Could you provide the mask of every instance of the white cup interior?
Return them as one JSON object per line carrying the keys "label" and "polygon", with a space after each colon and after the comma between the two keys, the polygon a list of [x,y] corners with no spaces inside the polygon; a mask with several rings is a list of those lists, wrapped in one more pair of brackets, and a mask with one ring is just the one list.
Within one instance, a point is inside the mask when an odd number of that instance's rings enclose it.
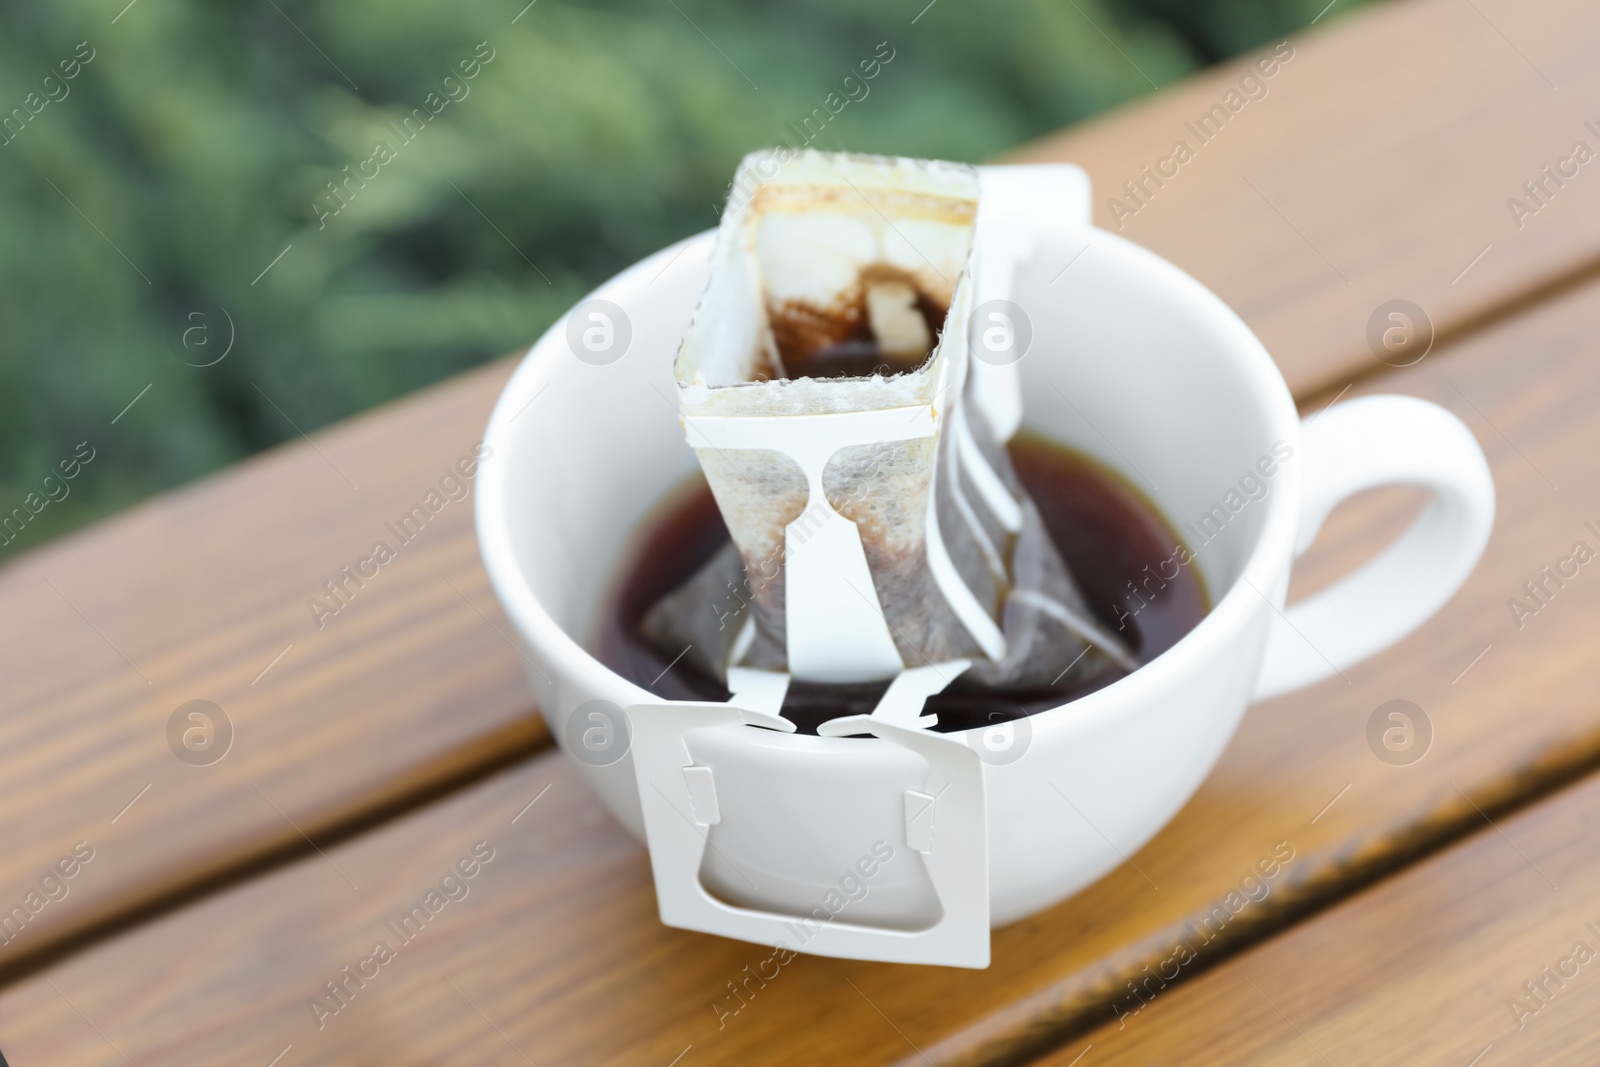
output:
{"label": "white cup interior", "polygon": [[[1269,358],[1243,323],[1196,281],[1153,254],[1102,230],[1085,230],[1069,246],[1045,248],[1019,274],[1015,300],[1032,318],[1033,343],[1019,363],[1027,428],[1092,456],[1120,472],[1154,501],[1194,553],[1214,605],[1237,583],[1293,471],[1240,484],[1279,440],[1292,438],[1294,407]],[[664,497],[698,468],[677,419],[671,363],[704,284],[712,234],[701,234],[626,271],[593,294],[623,308],[633,336],[624,356],[609,365],[591,365],[573,355],[562,319],[537,343],[508,386],[487,434],[495,453],[480,479],[480,521],[492,572],[501,551],[515,561],[515,576],[496,575],[497,586],[525,630],[540,612],[585,652],[592,648],[599,612],[642,524]],[[1188,527],[1221,504],[1228,517],[1217,535],[1202,546]]]}

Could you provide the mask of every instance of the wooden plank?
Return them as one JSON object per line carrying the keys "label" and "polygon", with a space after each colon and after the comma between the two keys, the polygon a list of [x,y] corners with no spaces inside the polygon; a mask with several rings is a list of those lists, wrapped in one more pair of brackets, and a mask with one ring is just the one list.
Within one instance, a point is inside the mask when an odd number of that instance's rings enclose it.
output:
{"label": "wooden plank", "polygon": [[1507,1064],[1596,1062],[1600,1057],[1600,984],[1594,977],[1600,953],[1600,854],[1593,848],[1593,824],[1600,815],[1600,778],[1594,777],[1517,817],[1485,827],[1468,841],[1193,981],[1165,989],[1152,982],[1148,1003],[1043,1061],[1040,1067],[1067,1067],[1091,1044],[1081,1064],[1348,1064],[1500,1067]]}
{"label": "wooden plank", "polygon": [[[495,628],[509,634],[478,560],[469,497],[448,502],[406,546],[388,530],[472,449],[511,365],[504,361],[317,435],[317,443],[287,446],[30,553],[0,572],[0,772],[8,787],[0,814],[0,902],[19,904],[44,871],[83,840],[98,856],[60,902],[51,902],[0,943],[0,972],[13,972],[60,942],[243,866],[309,848],[303,833],[320,835],[426,796],[544,742],[517,654]],[[199,698],[219,704],[234,726],[232,749],[210,766],[187,765],[169,747],[168,722],[180,705]],[[318,629],[306,602],[380,540],[391,541],[399,555],[361,588],[350,582],[348,605]],[[91,447],[115,449],[115,426]]]}
{"label": "wooden plank", "polygon": [[[693,1062],[760,1063],[778,1043],[792,1062],[991,1062],[1049,1048],[1101,1021],[1129,978],[1168,954],[1175,934],[1204,918],[1277,852],[1268,894],[1218,925],[1206,962],[1227,955],[1305,912],[1482,825],[1478,807],[1495,814],[1600,763],[1600,716],[1590,635],[1600,615],[1600,580],[1585,571],[1519,631],[1504,603],[1543,565],[1569,553],[1600,492],[1600,427],[1590,417],[1600,386],[1592,324],[1600,313],[1600,285],[1593,285],[1377,383],[1447,403],[1479,432],[1494,468],[1502,509],[1486,558],[1461,594],[1416,636],[1337,681],[1252,709],[1212,777],[1166,830],[1126,865],[1066,903],[995,934],[993,966],[984,973],[796,957],[733,1017],[728,985],[772,956],[765,948],[660,927],[645,858],[554,753],[382,829],[92,949],[0,994],[0,1044],[24,1062],[115,1064],[117,1055],[67,1005],[68,1000],[136,1062],[262,1064],[292,1043],[297,1062],[354,1062],[385,1048],[415,1059],[515,1060],[498,1042],[509,1038],[535,1063],[667,1062],[693,1044]],[[305,1001],[344,966],[370,953],[387,920],[479,836],[491,840],[507,857],[440,926],[320,1032]],[[1409,767],[1385,764],[1367,747],[1367,721],[1379,704],[1398,697],[1417,702],[1435,725],[1428,754]],[[1330,530],[1327,567],[1372,551],[1365,531],[1406,502],[1377,496]],[[129,986],[151,959],[163,962],[150,982]],[[514,826],[509,820],[551,783],[551,791]]]}
{"label": "wooden plank", "polygon": [[[1272,48],[1216,68],[1175,88],[1069,129],[1015,154],[1018,160],[1064,160],[1084,165],[1094,182],[1096,222],[1162,254],[1203,280],[1245,318],[1277,359],[1297,397],[1339,385],[1356,369],[1381,370],[1365,340],[1368,319],[1379,305],[1400,297],[1423,306],[1440,335],[1454,334],[1600,261],[1600,162],[1566,167],[1577,174],[1559,187],[1540,170],[1570,156],[1577,140],[1600,153],[1600,69],[1591,46],[1600,30],[1600,9],[1582,0],[1473,0],[1410,0],[1371,6],[1292,42],[1293,57],[1250,86],[1260,99],[1227,95]],[[1241,107],[1214,133],[1199,120],[1225,101]],[[1532,179],[1547,180],[1546,207],[1530,199],[1521,187]],[[1514,196],[1539,210],[1516,220],[1506,203]],[[1174,146],[1184,141],[1194,156],[1179,166]],[[1169,179],[1144,177],[1145,165],[1174,173]],[[1145,191],[1130,198],[1123,183],[1143,181]]]}

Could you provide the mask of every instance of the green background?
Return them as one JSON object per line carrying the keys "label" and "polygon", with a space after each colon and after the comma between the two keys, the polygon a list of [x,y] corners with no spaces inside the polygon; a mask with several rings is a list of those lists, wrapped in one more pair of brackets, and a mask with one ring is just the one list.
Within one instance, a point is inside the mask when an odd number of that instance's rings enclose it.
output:
{"label": "green background", "polygon": [[[0,17],[0,114],[21,107],[83,40],[95,56],[0,152],[0,514],[7,514],[86,439],[96,452],[63,501],[46,506],[0,557],[152,494],[526,344],[590,287],[639,257],[714,223],[735,162],[750,149],[778,142],[885,41],[895,56],[813,143],[819,147],[975,161],[1171,83],[1198,68],[1306,26],[1327,0],[935,0],[763,2],[507,0],[275,0],[56,0],[8,7]],[[485,40],[495,56],[409,145],[390,130]],[[313,203],[332,204],[325,183],[370,155],[381,138],[397,155],[321,230]],[[234,346],[219,364],[194,368],[228,339],[218,307],[233,321]]]}

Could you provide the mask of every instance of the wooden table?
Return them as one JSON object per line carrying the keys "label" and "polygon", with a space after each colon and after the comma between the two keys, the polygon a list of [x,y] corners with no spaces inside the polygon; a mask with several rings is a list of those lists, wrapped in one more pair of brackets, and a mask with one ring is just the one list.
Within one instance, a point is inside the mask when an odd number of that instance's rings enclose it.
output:
{"label": "wooden table", "polygon": [[[1098,221],[1176,261],[1238,309],[1275,355],[1305,411],[1374,391],[1410,393],[1450,407],[1476,432],[1492,464],[1501,508],[1486,556],[1463,591],[1419,633],[1336,681],[1254,708],[1197,797],[1134,859],[1062,905],[996,933],[987,972],[798,958],[721,1024],[713,1007],[764,949],[660,926],[645,855],[551,748],[475,550],[468,503],[450,503],[394,564],[319,630],[305,603],[472,447],[511,363],[493,365],[272,452],[25,555],[0,572],[0,908],[25,911],[0,944],[0,1046],[14,1065],[680,1063],[1441,1063],[1595,1062],[1600,973],[1574,946],[1600,954],[1600,859],[1589,845],[1600,804],[1600,667],[1593,652],[1600,578],[1584,570],[1519,627],[1506,603],[1600,521],[1600,164],[1586,164],[1517,220],[1506,204],[1583,142],[1600,149],[1600,11],[1580,0],[1398,0],[1292,37],[1263,97],[1249,102],[1170,179],[1134,201],[1125,192],[1271,48],[1018,152],[1014,158],[1080,162],[1098,189]],[[333,1015],[307,1007],[366,956],[391,920],[475,849],[484,861],[465,898],[451,903]],[[1365,558],[1408,520],[1416,501],[1393,491],[1360,498],[1334,516],[1295,582],[1311,589]],[[1426,308],[1437,337],[1426,359],[1402,369],[1377,361],[1364,338],[1374,308],[1400,297]],[[1378,761],[1364,740],[1369,714],[1394,697],[1416,702],[1435,728],[1428,755],[1405,767]],[[177,707],[212,700],[233,726],[227,756],[202,767],[173,758],[166,731]],[[1175,970],[1174,949],[1275,848],[1294,851],[1283,873]]]}

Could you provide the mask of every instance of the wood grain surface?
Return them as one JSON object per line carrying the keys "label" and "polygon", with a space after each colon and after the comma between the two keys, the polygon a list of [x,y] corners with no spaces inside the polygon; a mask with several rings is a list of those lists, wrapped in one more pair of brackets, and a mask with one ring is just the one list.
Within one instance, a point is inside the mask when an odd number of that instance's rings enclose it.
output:
{"label": "wood grain surface", "polygon": [[[1426,310],[1440,335],[1458,334],[1600,260],[1600,173],[1600,163],[1566,165],[1576,176],[1551,182],[1541,168],[1558,166],[1579,140],[1600,152],[1600,66],[1593,57],[1600,9],[1584,0],[1403,0],[1366,7],[1311,33],[1288,41],[1294,57],[1279,63],[1272,46],[1020,151],[1018,160],[1067,160],[1086,167],[1095,188],[1095,223],[1159,252],[1204,281],[1246,319],[1278,361],[1297,397],[1338,385],[1355,365],[1377,370],[1365,332],[1374,308],[1393,299],[1409,299]],[[1535,178],[1547,182],[1542,206],[1522,189]],[[1202,128],[1199,120],[1220,104],[1226,121]],[[1514,216],[1507,203],[1515,197],[1538,211]],[[1194,156],[1179,165],[1174,145],[1184,141]],[[1271,78],[1254,65],[1275,62]],[[1131,198],[1123,183],[1145,184]]]}
{"label": "wood grain surface", "polygon": [[1487,824],[1469,840],[1192,981],[1163,990],[1158,975],[1126,1017],[1074,1042],[1041,1063],[1041,1067],[1128,1065],[1368,1065],[1372,1067],[1501,1067],[1532,1064],[1592,1064],[1600,1060],[1600,979],[1600,853],[1592,846],[1600,811],[1600,779],[1592,778],[1511,819]]}
{"label": "wood grain surface", "polygon": [[[403,548],[384,525],[397,521],[473,448],[510,366],[505,361],[317,435],[317,443],[289,445],[28,554],[0,573],[0,781],[0,899],[9,909],[78,841],[88,841],[99,856],[61,901],[48,903],[0,945],[0,974],[14,972],[54,946],[222,876],[310,848],[304,833],[322,837],[424,797],[545,741],[517,655],[493,627],[509,633],[478,560],[469,497],[448,501]],[[187,765],[169,747],[168,720],[191,699],[213,701],[233,724],[232,748],[212,765]],[[319,630],[306,603],[380,539],[396,544],[398,556],[362,587],[346,584],[348,603]],[[115,425],[91,443],[106,452],[116,447]]]}
{"label": "wood grain surface", "polygon": [[[1005,1062],[1055,1048],[1107,1018],[1129,979],[1165,958],[1189,923],[1213,923],[1195,972],[1429,851],[1600,764],[1600,716],[1591,636],[1600,617],[1600,579],[1583,572],[1518,630],[1505,605],[1526,580],[1570,551],[1600,507],[1600,427],[1589,416],[1600,388],[1593,323],[1600,314],[1600,285],[1593,285],[1393,373],[1380,385],[1437,400],[1463,415],[1488,451],[1500,494],[1500,513],[1486,557],[1460,595],[1412,638],[1323,686],[1253,708],[1211,777],[1179,816],[1130,862],[1068,902],[995,934],[993,966],[983,973],[797,957],[731,1017],[730,983],[761,967],[771,950],[659,926],[644,851],[614,824],[554,752],[380,829],[102,944],[0,993],[6,1053],[23,1062],[90,1064],[132,1062],[262,1064],[293,1044],[282,1064],[378,1062],[390,1053],[411,1062],[516,1062],[507,1042],[534,1063],[666,1063],[692,1044],[684,1063],[817,1062]],[[384,923],[477,838],[490,839],[506,858],[412,948],[321,1029],[307,1000],[384,938]],[[1433,740],[1421,760],[1401,767],[1382,761],[1367,744],[1368,719],[1383,702],[1413,700],[1433,724]],[[1409,502],[1382,495],[1360,503],[1328,529],[1322,567],[1371,553],[1370,534]],[[1230,892],[1259,898],[1228,910]]]}
{"label": "wood grain surface", "polygon": [[[0,946],[0,977],[21,972],[58,946],[310,847],[307,839],[358,826],[544,743],[517,660],[475,552],[466,502],[445,507],[426,534],[321,632],[312,628],[306,600],[366,551],[477,439],[509,364],[499,364],[252,461],[25,556],[0,571],[0,779],[16,784],[0,809],[0,899],[15,898],[73,842],[97,837],[120,841],[127,867],[39,913],[24,936]],[[1593,200],[1600,178],[1574,180],[1517,231],[1503,205],[1521,181],[1567,147],[1600,73],[1583,44],[1596,10],[1565,0],[1515,10],[1502,0],[1410,0],[1361,12],[1304,37],[1255,99],[1121,230],[1208,280],[1262,334],[1302,398],[1349,377],[1384,370],[1364,346],[1364,321],[1379,301],[1399,294],[1422,302],[1442,330],[1459,332],[1569,277],[1600,251]],[[1246,59],[1023,152],[1085,165],[1104,194],[1134,176],[1226,92]],[[165,720],[189,699],[212,699],[237,720],[238,747],[217,767],[186,767],[166,750]],[[1495,247],[1458,281],[1464,264],[1491,242]],[[94,447],[116,448],[114,425]],[[1563,87],[1555,94],[1530,62]],[[1310,242],[1341,266],[1332,271]]]}

